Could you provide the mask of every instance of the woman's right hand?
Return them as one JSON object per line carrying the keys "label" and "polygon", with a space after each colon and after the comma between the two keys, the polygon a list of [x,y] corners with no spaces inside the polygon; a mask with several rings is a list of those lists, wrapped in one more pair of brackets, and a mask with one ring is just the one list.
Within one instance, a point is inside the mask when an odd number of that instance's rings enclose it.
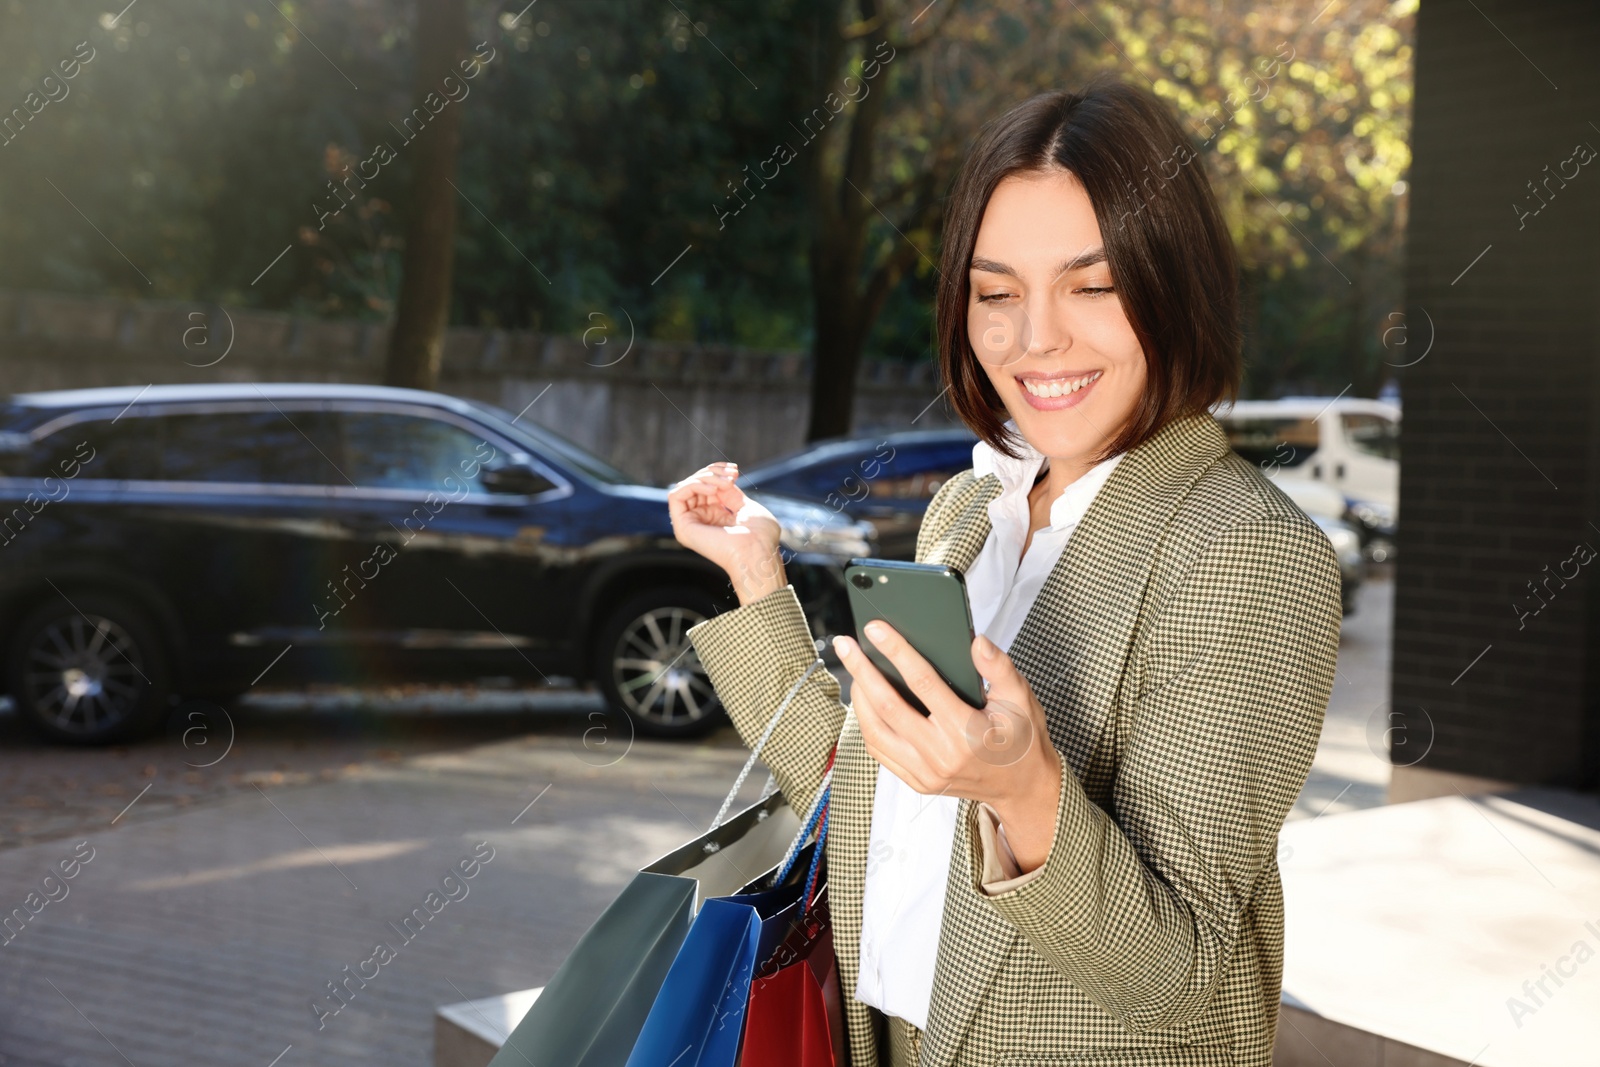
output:
{"label": "woman's right hand", "polygon": [[742,604],[747,604],[787,585],[780,549],[780,525],[767,508],[746,496],[736,484],[737,464],[717,461],[702,468],[674,485],[667,496],[675,540],[721,567],[727,573]]}

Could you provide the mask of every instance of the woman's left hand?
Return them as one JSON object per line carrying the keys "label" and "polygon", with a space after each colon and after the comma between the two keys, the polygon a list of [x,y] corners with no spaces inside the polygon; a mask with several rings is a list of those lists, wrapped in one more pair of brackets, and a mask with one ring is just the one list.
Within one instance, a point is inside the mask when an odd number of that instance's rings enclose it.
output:
{"label": "woman's left hand", "polygon": [[1049,737],[1043,709],[1010,658],[983,635],[976,638],[972,647],[973,663],[990,685],[987,707],[976,710],[952,690],[926,660],[889,625],[879,619],[866,625],[866,636],[893,665],[931,714],[925,717],[906,701],[850,637],[835,637],[834,647],[852,678],[851,702],[869,755],[921,794],[955,796],[989,803],[1004,826],[1006,840],[1024,873],[1042,864],[1050,849],[1062,780],[1062,765]]}

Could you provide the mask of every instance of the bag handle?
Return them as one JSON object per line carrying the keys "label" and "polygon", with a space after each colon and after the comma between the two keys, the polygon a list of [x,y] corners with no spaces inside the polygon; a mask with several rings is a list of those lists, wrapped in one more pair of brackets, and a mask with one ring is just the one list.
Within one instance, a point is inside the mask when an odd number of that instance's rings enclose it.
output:
{"label": "bag handle", "polygon": [[822,780],[818,793],[799,830],[786,851],[773,878],[772,887],[780,886],[791,872],[806,841],[814,831],[819,831],[818,848],[813,857],[813,872],[816,858],[820,856],[826,824],[826,812],[830,796],[832,771],[831,766]]}
{"label": "bag handle", "polygon": [[[711,829],[715,830],[723,822],[759,757],[762,750],[777,726],[780,719],[804,684],[818,668],[825,665],[823,660],[819,657],[809,665],[801,676],[790,688],[758,740],[752,747],[750,754],[722,805],[712,822]],[[769,791],[764,789],[764,795]]]}
{"label": "bag handle", "polygon": [[811,832],[817,829],[817,839],[802,895],[802,919],[810,911],[814,886],[827,839],[833,765],[837,752],[836,748],[830,753],[824,776],[810,810],[801,829],[791,843],[772,882],[774,888],[784,882]]}

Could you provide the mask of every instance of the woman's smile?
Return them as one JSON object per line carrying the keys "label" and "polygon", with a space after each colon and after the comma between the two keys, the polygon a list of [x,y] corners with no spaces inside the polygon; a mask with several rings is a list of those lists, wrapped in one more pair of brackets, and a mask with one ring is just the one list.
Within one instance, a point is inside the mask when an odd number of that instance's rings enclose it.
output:
{"label": "woman's smile", "polygon": [[1048,374],[1032,373],[1014,376],[1028,404],[1036,409],[1050,411],[1073,407],[1084,401],[1104,372],[1100,370],[1086,371],[1075,370],[1066,372]]}

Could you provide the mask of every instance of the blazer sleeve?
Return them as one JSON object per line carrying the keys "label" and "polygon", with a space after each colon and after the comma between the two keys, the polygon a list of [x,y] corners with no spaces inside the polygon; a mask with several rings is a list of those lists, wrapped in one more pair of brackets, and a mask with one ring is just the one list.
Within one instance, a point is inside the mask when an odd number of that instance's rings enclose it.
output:
{"label": "blazer sleeve", "polygon": [[1204,1013],[1233,956],[1261,878],[1275,876],[1276,837],[1309,772],[1334,678],[1341,616],[1338,567],[1327,539],[1299,516],[1243,522],[1212,541],[1159,609],[1145,642],[1130,663],[1128,684],[1136,689],[1108,812],[1090,800],[1064,760],[1054,837],[1044,865],[1018,880],[996,880],[992,833],[973,832],[975,887],[1064,976],[1132,1032],[1193,1022]]}
{"label": "blazer sleeve", "polygon": [[[751,747],[759,739],[786,693],[819,653],[792,585],[689,628],[688,637],[741,738]],[[792,807],[807,811],[820,785],[828,755],[838,738],[847,712],[837,679],[826,670],[818,670],[804,683],[761,754]],[[918,535],[919,559],[931,542],[932,533],[944,527],[944,504],[970,471],[946,481],[930,502]]]}

